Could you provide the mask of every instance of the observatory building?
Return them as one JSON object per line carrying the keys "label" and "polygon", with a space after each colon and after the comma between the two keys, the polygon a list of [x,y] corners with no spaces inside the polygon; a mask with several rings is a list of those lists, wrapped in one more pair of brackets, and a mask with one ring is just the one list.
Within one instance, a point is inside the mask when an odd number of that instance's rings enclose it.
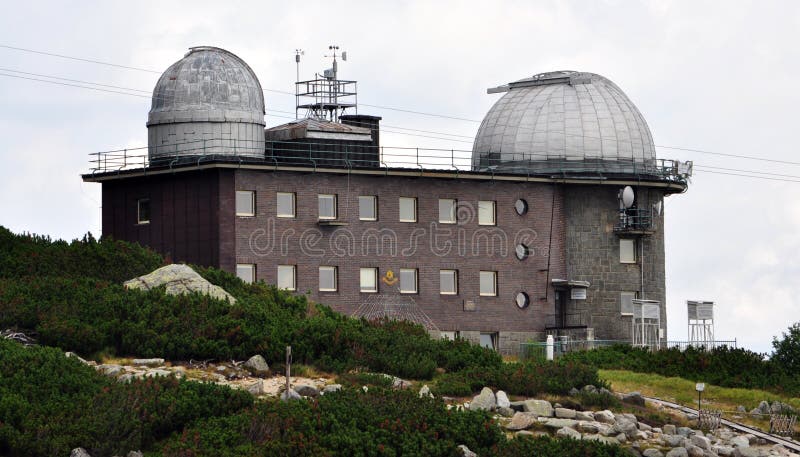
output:
{"label": "observatory building", "polygon": [[248,281],[260,280],[303,295],[353,317],[407,319],[425,326],[434,336],[465,338],[508,354],[518,352],[521,343],[543,340],[547,334],[578,339],[628,340],[638,344],[655,344],[666,339],[663,199],[686,190],[692,164],[657,158],[651,132],[641,113],[618,86],[598,74],[568,71],[543,73],[488,90],[501,95],[482,121],[471,151],[394,148],[380,143],[380,117],[358,114],[356,82],[337,78],[337,48],[333,47],[333,68],[310,80],[296,82],[297,119],[281,125],[266,126],[264,99],[258,78],[244,60],[220,48],[196,47],[165,71],[156,85],[147,124],[149,143],[146,157],[125,150],[93,154],[93,170],[82,179],[102,184],[102,235],[147,245],[174,260],[222,268]]}

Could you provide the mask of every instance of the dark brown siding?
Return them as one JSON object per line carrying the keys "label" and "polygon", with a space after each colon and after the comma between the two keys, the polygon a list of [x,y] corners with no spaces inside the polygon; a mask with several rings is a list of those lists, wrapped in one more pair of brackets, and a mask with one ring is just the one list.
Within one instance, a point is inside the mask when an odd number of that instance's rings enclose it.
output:
{"label": "dark brown siding", "polygon": [[[224,176],[219,170],[174,174],[124,179],[103,183],[103,235],[138,243],[151,247],[174,261],[216,266],[220,265],[220,251],[223,246],[220,242],[220,210],[222,203],[220,196],[220,181]],[[149,224],[137,224],[137,201],[141,198],[150,198],[151,215]],[[227,172],[229,182],[231,172]]]}

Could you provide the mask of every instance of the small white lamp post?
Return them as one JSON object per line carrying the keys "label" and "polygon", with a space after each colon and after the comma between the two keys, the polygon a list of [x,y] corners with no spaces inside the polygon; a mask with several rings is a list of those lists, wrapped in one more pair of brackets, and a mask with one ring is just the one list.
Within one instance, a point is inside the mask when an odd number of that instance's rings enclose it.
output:
{"label": "small white lamp post", "polygon": [[701,395],[705,388],[705,384],[703,383],[696,383],[696,384],[695,388],[698,393],[698,414],[700,413],[701,407]]}

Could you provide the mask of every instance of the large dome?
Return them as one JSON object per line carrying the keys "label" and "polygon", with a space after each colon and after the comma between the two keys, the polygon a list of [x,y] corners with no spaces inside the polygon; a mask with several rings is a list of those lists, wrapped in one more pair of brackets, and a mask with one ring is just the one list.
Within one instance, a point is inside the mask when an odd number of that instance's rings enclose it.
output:
{"label": "large dome", "polygon": [[605,77],[591,73],[568,71],[558,71],[540,74],[488,91],[505,93],[487,113],[478,131],[473,148],[473,167],[477,170],[493,169],[520,172],[589,172],[634,173],[651,169],[655,162],[655,149],[651,133],[641,113],[619,87]]}
{"label": "large dome", "polygon": [[149,151],[151,159],[165,157],[191,155],[228,155],[258,157],[263,155],[264,136],[263,131],[265,110],[263,93],[257,77],[250,67],[236,55],[226,50],[214,47],[192,47],[183,58],[170,66],[159,79],[153,91],[152,102],[147,124],[149,131]]}

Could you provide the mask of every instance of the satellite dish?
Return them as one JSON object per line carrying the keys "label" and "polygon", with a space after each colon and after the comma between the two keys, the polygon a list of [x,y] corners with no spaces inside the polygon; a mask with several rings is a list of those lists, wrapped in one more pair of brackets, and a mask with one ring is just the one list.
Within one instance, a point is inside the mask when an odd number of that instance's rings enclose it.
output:
{"label": "satellite dish", "polygon": [[629,209],[633,205],[635,197],[634,191],[630,186],[626,186],[622,191],[621,200],[625,209]]}

